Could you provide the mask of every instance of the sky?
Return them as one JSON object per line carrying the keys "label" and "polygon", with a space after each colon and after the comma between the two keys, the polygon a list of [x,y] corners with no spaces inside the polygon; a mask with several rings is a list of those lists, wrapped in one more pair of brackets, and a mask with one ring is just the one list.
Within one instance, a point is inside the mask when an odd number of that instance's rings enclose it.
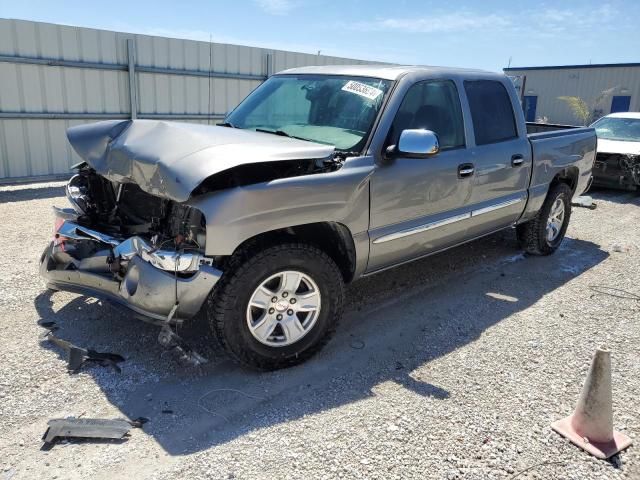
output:
{"label": "sky", "polygon": [[0,17],[24,19],[129,32],[256,46],[338,56],[395,63],[466,67],[497,71],[505,67],[602,63],[640,62],[640,39],[636,20],[640,17],[640,0],[565,0],[549,1],[511,0],[444,1],[418,0],[192,0],[128,0],[89,1],[63,0],[0,0]]}

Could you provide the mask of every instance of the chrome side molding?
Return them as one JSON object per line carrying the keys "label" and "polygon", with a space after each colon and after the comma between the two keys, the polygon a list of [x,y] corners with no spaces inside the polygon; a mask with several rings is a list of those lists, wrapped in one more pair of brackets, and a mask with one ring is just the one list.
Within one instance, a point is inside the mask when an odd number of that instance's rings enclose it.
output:
{"label": "chrome side molding", "polygon": [[525,200],[527,196],[517,198],[492,205],[461,214],[453,216],[437,221],[392,233],[378,238],[373,241],[373,244],[379,244],[416,234],[468,219],[477,216],[488,213],[517,204]]}
{"label": "chrome side molding", "polygon": [[411,228],[403,230],[377,238],[373,242],[374,244],[383,243],[407,236],[420,233],[464,220],[471,218],[471,212],[466,213],[450,217],[437,221]]}
{"label": "chrome side molding", "polygon": [[476,216],[488,213],[497,210],[517,204],[524,201],[525,197],[518,198],[496,204],[485,207],[480,209],[474,210],[471,213],[472,216]]}

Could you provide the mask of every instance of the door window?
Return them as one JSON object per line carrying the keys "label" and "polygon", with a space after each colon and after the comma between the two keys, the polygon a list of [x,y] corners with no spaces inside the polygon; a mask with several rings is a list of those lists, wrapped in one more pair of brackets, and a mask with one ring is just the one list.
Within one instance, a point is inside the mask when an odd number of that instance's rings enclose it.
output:
{"label": "door window", "polygon": [[441,150],[463,147],[465,146],[464,127],[460,102],[455,84],[451,81],[425,81],[417,83],[408,90],[397,113],[389,133],[388,145],[397,144],[402,131],[408,129],[429,129],[438,135]]}
{"label": "door window", "polygon": [[517,130],[511,100],[505,87],[501,82],[486,80],[466,81],[464,83],[471,113],[475,136],[476,145],[484,145],[509,140],[517,137]]}

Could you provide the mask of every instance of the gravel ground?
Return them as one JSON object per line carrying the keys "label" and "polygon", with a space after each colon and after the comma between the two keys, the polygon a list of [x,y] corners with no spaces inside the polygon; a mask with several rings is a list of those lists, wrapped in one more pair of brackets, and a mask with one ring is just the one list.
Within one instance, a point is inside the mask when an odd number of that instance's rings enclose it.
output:
{"label": "gravel ground", "polygon": [[[315,358],[300,367],[261,375],[238,368],[218,351],[211,354],[211,363],[200,369],[181,367],[156,344],[157,329],[95,300],[67,293],[46,291],[37,271],[38,259],[51,233],[51,204],[65,204],[61,183],[0,187],[0,213],[4,240],[0,246],[0,312],[2,362],[0,366],[0,478],[238,478],[438,478],[640,479],[640,445],[636,445],[606,463],[589,456],[549,429],[550,423],[572,412],[596,347],[603,345],[613,350],[614,426],[637,440],[640,429],[640,301],[596,292],[610,286],[640,295],[640,197],[633,193],[596,191],[599,208],[594,211],[575,209],[567,239],[558,253],[546,258],[525,257],[517,250],[513,231],[502,232],[443,254],[359,281],[349,288],[345,317],[333,341]],[[64,442],[47,451],[39,450],[48,419],[72,415],[109,418],[146,416],[151,421],[122,442]],[[61,338],[101,351],[117,352],[127,358],[121,374],[96,365],[76,375],[66,374],[64,353],[40,339],[40,319],[57,321]]]}

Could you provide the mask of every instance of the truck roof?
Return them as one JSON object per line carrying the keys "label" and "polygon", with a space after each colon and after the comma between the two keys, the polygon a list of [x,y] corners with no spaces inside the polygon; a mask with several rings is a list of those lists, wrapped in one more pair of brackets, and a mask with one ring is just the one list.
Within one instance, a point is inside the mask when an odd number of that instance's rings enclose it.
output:
{"label": "truck roof", "polygon": [[360,65],[339,65],[313,66],[294,68],[278,72],[278,74],[308,74],[339,75],[369,77],[380,78],[388,80],[394,80],[407,73],[421,71],[440,74],[445,73],[457,76],[463,76],[471,74],[486,74],[489,76],[504,77],[502,73],[491,72],[480,70],[432,66],[368,64],[362,64]]}

